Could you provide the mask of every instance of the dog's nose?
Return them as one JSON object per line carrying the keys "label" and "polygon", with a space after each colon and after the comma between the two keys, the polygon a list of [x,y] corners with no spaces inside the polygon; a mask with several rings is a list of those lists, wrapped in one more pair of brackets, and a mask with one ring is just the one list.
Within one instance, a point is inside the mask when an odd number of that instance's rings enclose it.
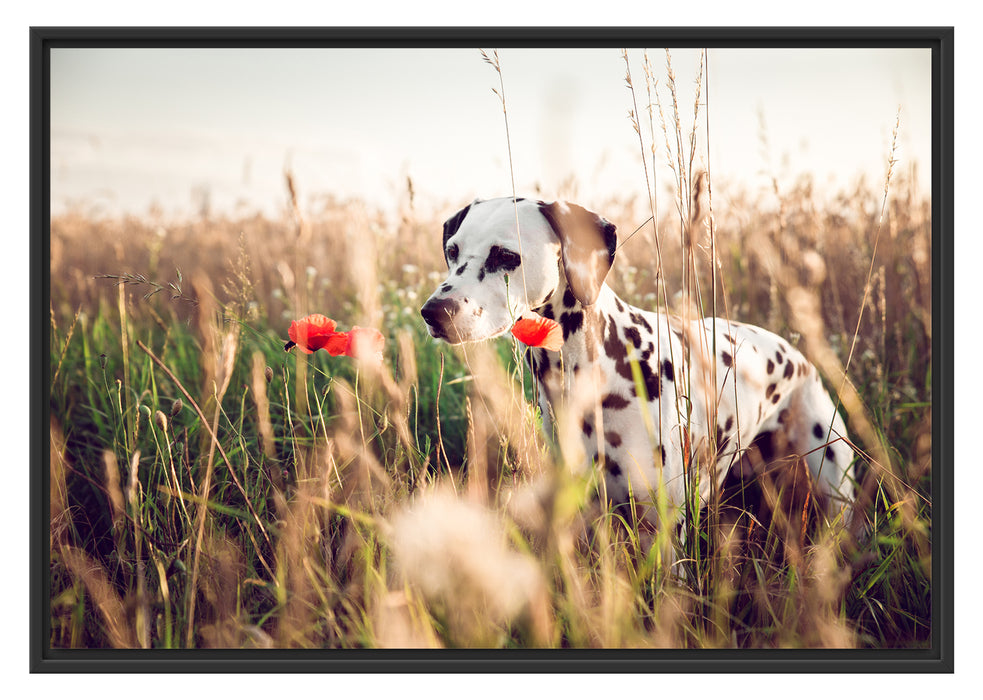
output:
{"label": "dog's nose", "polygon": [[430,298],[421,309],[421,315],[429,326],[435,329],[442,329],[449,319],[456,315],[459,309],[459,303],[453,299],[441,298]]}

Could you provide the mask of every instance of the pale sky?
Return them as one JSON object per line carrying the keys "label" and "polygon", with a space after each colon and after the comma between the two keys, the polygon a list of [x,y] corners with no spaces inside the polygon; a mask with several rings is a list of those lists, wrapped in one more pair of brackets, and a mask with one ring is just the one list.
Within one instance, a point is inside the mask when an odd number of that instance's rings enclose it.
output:
{"label": "pale sky", "polygon": [[[304,204],[321,194],[361,198],[386,210],[396,202],[411,176],[420,205],[440,207],[512,192],[504,120],[497,95],[498,76],[475,49],[326,49],[57,49],[51,51],[51,201],[55,215],[73,200],[98,205],[101,211],[143,213],[156,201],[171,215],[192,211],[194,188],[208,188],[214,211],[229,212],[242,202],[246,211],[276,212],[285,200],[284,167],[293,169]],[[715,191],[742,187],[753,192],[767,186],[766,172],[785,182],[809,172],[822,190],[850,187],[864,173],[878,190],[884,177],[897,111],[902,109],[896,167],[907,169],[915,162],[927,195],[931,159],[930,50],[710,49],[708,80],[710,151],[706,152],[706,112],[699,116],[697,161],[710,166]],[[643,196],[645,184],[638,138],[627,117],[633,97],[625,85],[625,63],[618,49],[501,49],[517,194],[532,194],[537,184],[546,198],[563,193],[563,182],[574,176],[579,201],[586,205],[613,196]],[[672,50],[684,131],[691,130],[699,51]],[[649,134],[641,49],[629,52],[635,92],[647,145]],[[649,50],[665,115],[671,111],[663,49]],[[664,136],[656,120],[657,165],[665,163]]]}

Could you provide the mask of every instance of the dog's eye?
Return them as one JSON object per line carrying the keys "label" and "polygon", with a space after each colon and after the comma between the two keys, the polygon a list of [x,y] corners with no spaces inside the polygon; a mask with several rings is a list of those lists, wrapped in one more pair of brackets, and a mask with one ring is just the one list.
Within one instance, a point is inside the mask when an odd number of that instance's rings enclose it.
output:
{"label": "dog's eye", "polygon": [[446,253],[447,260],[450,262],[456,262],[459,252],[458,246],[456,244],[452,244],[447,248]]}

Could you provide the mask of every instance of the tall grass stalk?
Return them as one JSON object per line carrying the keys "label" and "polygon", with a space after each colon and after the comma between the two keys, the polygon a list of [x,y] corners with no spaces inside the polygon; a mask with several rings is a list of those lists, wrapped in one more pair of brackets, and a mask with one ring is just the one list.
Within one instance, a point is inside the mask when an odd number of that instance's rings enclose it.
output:
{"label": "tall grass stalk", "polygon": [[[515,184],[515,177],[508,115],[503,74],[499,55],[496,48],[490,57],[484,50],[480,50],[483,61],[494,68],[499,78],[499,87],[491,89],[499,98],[502,108],[506,134],[506,141],[512,196],[514,201],[517,196]],[[516,222],[516,235],[519,254],[522,258],[522,239],[518,216],[518,210],[515,206]],[[528,295],[525,274],[525,266],[522,270],[523,292],[528,301]]]}

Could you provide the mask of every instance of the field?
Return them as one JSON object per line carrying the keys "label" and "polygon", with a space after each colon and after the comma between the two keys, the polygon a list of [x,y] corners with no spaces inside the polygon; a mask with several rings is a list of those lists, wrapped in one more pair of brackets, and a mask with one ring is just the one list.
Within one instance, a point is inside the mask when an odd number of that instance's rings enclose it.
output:
{"label": "field", "polygon": [[[608,282],[623,298],[646,308],[695,306],[700,311],[764,326],[787,338],[815,362],[840,403],[858,450],[867,530],[856,543],[837,527],[821,527],[802,546],[777,535],[783,524],[747,526],[742,546],[722,527],[712,502],[680,532],[643,533],[597,497],[596,479],[573,477],[562,458],[574,448],[546,446],[531,399],[531,378],[511,340],[453,348],[430,339],[417,311],[444,276],[440,226],[463,202],[420,212],[409,182],[396,215],[385,215],[358,201],[298,202],[288,174],[280,217],[104,218],[80,210],[51,221],[50,336],[50,645],[54,648],[517,648],[530,646],[564,648],[922,648],[931,644],[932,206],[909,172],[893,172],[890,182],[863,182],[833,198],[819,198],[808,176],[792,187],[751,193],[714,181],[707,227],[695,228],[687,188],[699,178],[680,164],[681,187],[659,186],[659,227],[643,226],[654,210],[647,196],[593,203],[593,208],[617,225],[623,243]],[[344,357],[284,351],[290,321],[321,312],[345,327],[377,327],[387,338],[379,371]],[[672,570],[670,549],[683,564]]]}

